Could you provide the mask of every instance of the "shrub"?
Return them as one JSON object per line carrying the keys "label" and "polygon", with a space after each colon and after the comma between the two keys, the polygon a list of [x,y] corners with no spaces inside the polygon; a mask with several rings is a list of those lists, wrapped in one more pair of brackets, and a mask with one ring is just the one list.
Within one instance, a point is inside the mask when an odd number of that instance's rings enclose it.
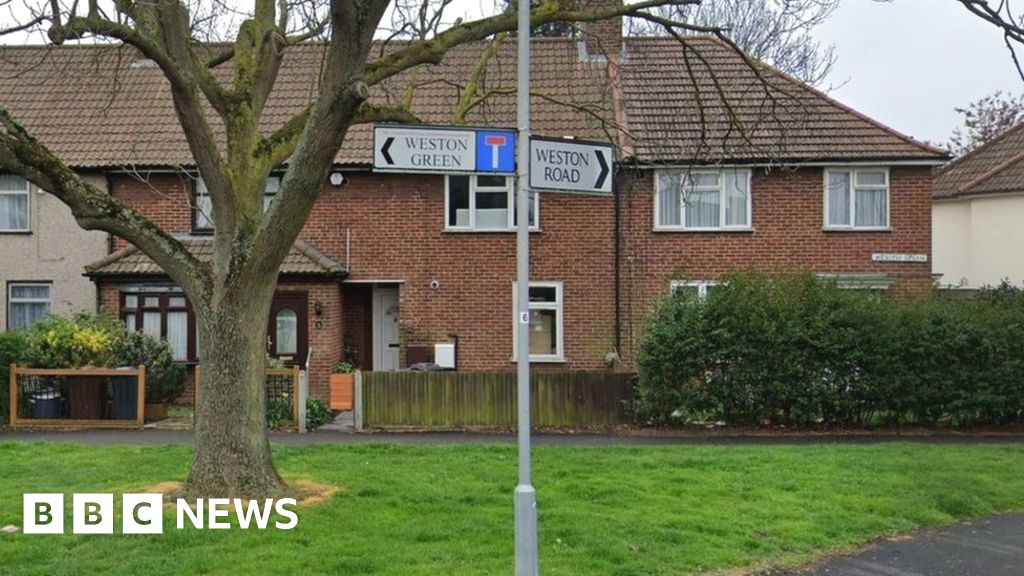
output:
{"label": "shrub", "polygon": [[27,334],[28,348],[28,361],[33,367],[48,368],[76,368],[90,366],[109,366],[113,364],[113,357],[121,339],[126,333],[124,326],[116,317],[106,314],[95,315],[81,313],[68,317],[54,315],[37,322]]}
{"label": "shrub", "polygon": [[810,274],[775,276],[745,272],[731,276],[705,300],[681,294],[660,301],[646,327],[637,356],[639,380],[634,409],[641,423],[660,424],[721,420],[734,424],[866,424],[880,419],[887,422],[964,426],[1021,421],[1024,405],[1024,296],[1019,291],[995,290],[970,300],[934,297],[916,300],[874,297],[862,291],[843,290]]}
{"label": "shrub", "polygon": [[165,342],[154,339],[140,332],[129,332],[122,337],[114,354],[114,363],[119,366],[133,366],[146,365],[146,403],[171,403],[182,394],[186,386],[187,374],[185,367],[173,359],[169,345]]}
{"label": "shrub", "polygon": [[266,415],[267,427],[272,430],[279,428],[282,421],[292,420],[292,403],[290,398],[286,395],[282,395],[276,397],[268,398],[266,408]]}
{"label": "shrub", "polygon": [[27,348],[27,344],[24,335],[19,332],[0,332],[0,424],[7,423],[9,419],[9,390],[8,386],[9,376],[9,368],[11,364],[23,363]]}
{"label": "shrub", "polygon": [[332,416],[330,409],[326,403],[318,399],[311,398],[307,400],[306,407],[307,429],[311,430],[317,428],[331,420]]}

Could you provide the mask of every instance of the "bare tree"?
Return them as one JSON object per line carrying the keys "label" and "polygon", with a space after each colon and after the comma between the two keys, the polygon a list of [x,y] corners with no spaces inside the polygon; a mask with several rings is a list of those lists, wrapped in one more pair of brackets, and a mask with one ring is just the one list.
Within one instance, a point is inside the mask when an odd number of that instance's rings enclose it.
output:
{"label": "bare tree", "polygon": [[1020,76],[1024,80],[1024,70],[1017,52],[1024,44],[1024,0],[952,0],[962,5],[970,12],[1000,29],[1003,34],[1004,40]]}
{"label": "bare tree", "polygon": [[[830,18],[838,7],[840,0],[767,0],[760,2],[745,0],[708,0],[700,6],[684,5],[662,7],[658,11],[667,17],[700,26],[718,27],[745,52],[811,85],[820,85],[830,73],[836,60],[835,46],[823,44],[814,38],[814,30]],[[637,25],[641,30],[650,28],[649,21],[640,21]]]}
{"label": "bare tree", "polygon": [[[416,32],[385,50],[376,50],[374,40],[391,0],[254,0],[244,9],[220,0],[128,0],[98,1],[25,0],[25,18],[0,24],[0,31],[45,31],[52,44],[85,38],[122,42],[135,48],[158,67],[168,83],[176,114],[198,171],[209,191],[214,226],[212,262],[200,261],[179,240],[133,208],[87,182],[35,137],[0,102],[0,170],[21,175],[67,204],[82,228],[107,231],[129,242],[149,256],[185,291],[195,311],[203,355],[199,400],[196,408],[195,455],[184,489],[195,496],[266,497],[287,490],[272,463],[264,416],[265,344],[268,317],[279,268],[298,237],[351,126],[378,121],[411,119],[410,111],[401,105],[382,107],[367,102],[371,89],[402,73],[442,61],[451,49],[516,29],[516,15],[507,12],[469,22],[458,21],[442,31],[426,16],[426,35]],[[323,62],[308,106],[280,125],[261,132],[260,120],[288,48],[313,38],[322,38]],[[533,10],[533,23],[594,21],[621,16],[650,19],[681,34],[696,27],[654,16],[648,10],[661,7],[697,5],[701,0],[639,0],[627,5],[603,3],[583,9],[574,0],[545,0]],[[285,171],[274,202],[265,213],[262,203],[265,182],[272,169]],[[214,45],[208,40],[229,37],[230,43]]]}
{"label": "bare tree", "polygon": [[963,125],[954,129],[947,147],[955,156],[960,156],[989,141],[1006,130],[1015,126],[1024,120],[1024,95],[1015,96],[998,91],[989,95],[970,103],[965,108],[956,108],[957,112],[963,116]]}

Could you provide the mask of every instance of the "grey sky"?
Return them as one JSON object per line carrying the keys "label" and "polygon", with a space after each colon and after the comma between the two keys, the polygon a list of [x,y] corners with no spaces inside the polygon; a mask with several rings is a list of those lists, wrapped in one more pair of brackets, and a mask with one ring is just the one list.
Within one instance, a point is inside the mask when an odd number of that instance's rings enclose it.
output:
{"label": "grey sky", "polygon": [[956,0],[894,0],[885,4],[869,0],[843,0],[833,19],[820,28],[817,37],[836,46],[839,60],[830,79],[833,84],[848,82],[830,93],[844,103],[892,127],[918,138],[944,143],[961,118],[953,109],[1000,89],[1016,93],[1024,91],[1024,84],[1018,75],[998,30],[969,13]]}
{"label": "grey sky", "polygon": [[[870,0],[843,0],[834,17],[817,31],[817,37],[836,46],[839,59],[828,82],[837,87],[829,93],[842,102],[896,129],[918,138],[940,143],[945,142],[959,121],[955,108],[998,90],[1020,93],[1024,88],[998,30],[969,13],[955,0],[893,0],[889,3]],[[462,17],[468,20],[493,11],[497,0],[455,0],[447,12],[450,18]],[[4,41],[26,41],[23,37]],[[40,42],[37,35],[29,41]]]}

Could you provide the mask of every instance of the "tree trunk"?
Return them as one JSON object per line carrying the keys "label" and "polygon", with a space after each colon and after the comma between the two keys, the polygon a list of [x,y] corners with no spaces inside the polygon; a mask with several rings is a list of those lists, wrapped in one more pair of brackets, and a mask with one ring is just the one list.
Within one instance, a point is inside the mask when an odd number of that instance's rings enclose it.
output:
{"label": "tree trunk", "polygon": [[272,278],[259,281],[249,281],[228,289],[207,314],[197,314],[201,364],[201,374],[197,392],[195,428],[195,457],[183,490],[192,497],[270,498],[280,496],[287,489],[272,463],[265,416],[266,347],[268,315],[276,282]]}

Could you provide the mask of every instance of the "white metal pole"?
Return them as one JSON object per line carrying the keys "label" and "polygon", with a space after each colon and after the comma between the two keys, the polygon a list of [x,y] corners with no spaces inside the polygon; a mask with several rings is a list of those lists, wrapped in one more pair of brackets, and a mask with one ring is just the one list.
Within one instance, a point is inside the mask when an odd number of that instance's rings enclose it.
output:
{"label": "white metal pole", "polygon": [[517,333],[517,379],[519,478],[515,493],[515,552],[516,576],[535,576],[539,575],[537,528],[536,495],[531,479],[531,446],[529,335],[529,179],[530,97],[530,0],[518,0],[517,81],[517,125],[518,129],[517,152],[517,302],[518,316],[515,320]]}

